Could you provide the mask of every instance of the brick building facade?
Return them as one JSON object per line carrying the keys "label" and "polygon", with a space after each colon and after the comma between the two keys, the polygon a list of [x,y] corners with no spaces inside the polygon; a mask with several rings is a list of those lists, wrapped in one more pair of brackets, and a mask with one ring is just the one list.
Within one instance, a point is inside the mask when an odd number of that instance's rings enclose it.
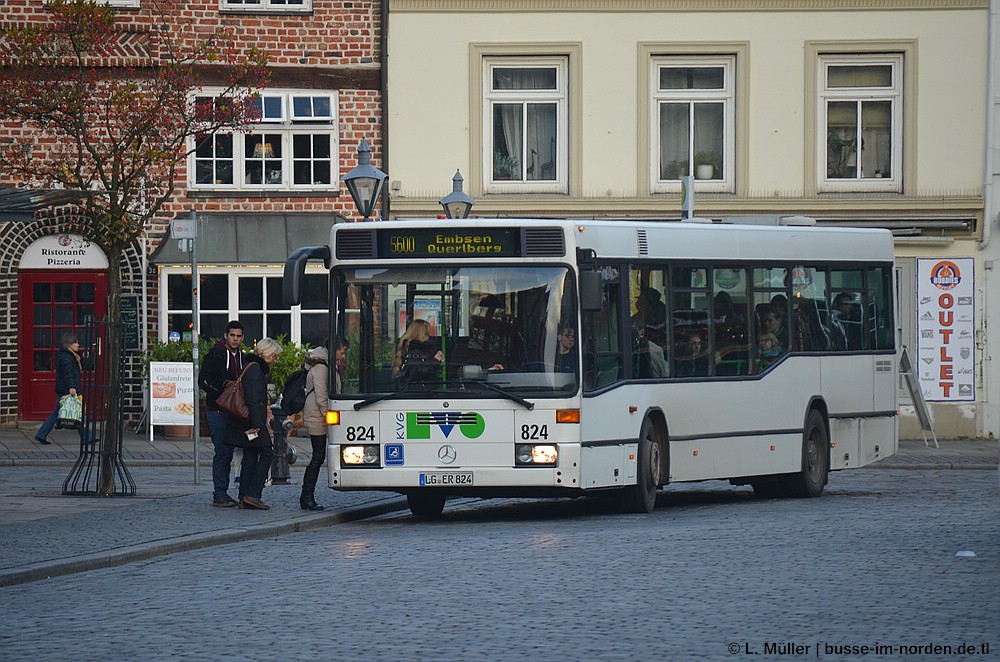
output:
{"label": "brick building facade", "polygon": [[[123,295],[139,298],[142,344],[184,334],[191,322],[189,257],[168,237],[171,219],[197,212],[199,220],[198,254],[203,337],[220,337],[226,320],[238,317],[248,325],[247,340],[283,334],[293,341],[322,342],[319,316],[285,308],[279,301],[281,267],[291,248],[324,242],[332,222],[357,215],[340,177],[356,164],[356,150],[363,137],[371,147],[373,164],[380,165],[383,157],[381,29],[385,8],[375,0],[232,0],[152,2],[145,0],[110,0],[116,11],[119,55],[102,64],[110,68],[134,64],[149,56],[147,35],[165,22],[168,29],[206,32],[229,25],[240,48],[260,47],[267,53],[271,84],[261,92],[263,117],[253,131],[220,135],[191,156],[177,178],[175,195],[147,231],[147,237],[126,251],[123,267]],[[51,411],[54,375],[51,359],[62,332],[79,325],[84,314],[101,311],[101,251],[72,236],[57,236],[54,224],[25,214],[0,216],[0,426],[38,420]],[[5,0],[0,29],[51,20],[40,0]],[[133,418],[142,412],[141,351],[127,353],[127,413]],[[36,255],[51,253],[50,244],[80,252],[82,258],[47,264]],[[196,96],[211,95],[216,81],[207,73]],[[0,123],[0,140],[18,135],[22,128]],[[0,187],[24,186],[6,173],[0,172]],[[164,11],[165,21],[156,16],[157,5]]]}

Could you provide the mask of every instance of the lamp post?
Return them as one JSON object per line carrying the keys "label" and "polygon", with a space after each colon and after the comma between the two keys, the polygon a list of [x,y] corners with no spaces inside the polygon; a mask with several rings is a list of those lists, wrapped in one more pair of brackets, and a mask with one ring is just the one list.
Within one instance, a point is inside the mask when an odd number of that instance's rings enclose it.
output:
{"label": "lamp post", "polygon": [[366,140],[363,138],[358,148],[358,165],[342,178],[349,191],[356,207],[363,217],[363,221],[368,221],[379,199],[387,174],[371,165],[371,150]]}
{"label": "lamp post", "polygon": [[468,217],[475,202],[475,200],[463,192],[463,185],[464,179],[458,169],[453,178],[453,192],[444,197],[439,201],[445,213],[445,216],[450,219],[463,219]]}

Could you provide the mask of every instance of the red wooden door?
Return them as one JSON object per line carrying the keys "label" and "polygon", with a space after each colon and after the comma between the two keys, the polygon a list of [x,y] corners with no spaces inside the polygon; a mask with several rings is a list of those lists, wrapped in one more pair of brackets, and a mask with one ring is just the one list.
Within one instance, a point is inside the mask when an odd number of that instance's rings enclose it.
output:
{"label": "red wooden door", "polygon": [[42,420],[52,412],[55,404],[55,358],[61,346],[62,335],[67,332],[80,333],[89,317],[102,318],[107,312],[108,277],[106,271],[87,271],[79,270],[60,272],[22,270],[19,275],[19,385],[19,419],[24,420]]}

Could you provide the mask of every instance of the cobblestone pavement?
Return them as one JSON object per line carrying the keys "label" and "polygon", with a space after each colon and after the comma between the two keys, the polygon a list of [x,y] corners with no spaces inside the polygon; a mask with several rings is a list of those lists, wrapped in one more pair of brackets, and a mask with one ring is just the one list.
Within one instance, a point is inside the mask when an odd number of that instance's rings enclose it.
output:
{"label": "cobblestone pavement", "polygon": [[0,609],[5,615],[0,644],[5,660],[64,659],[202,659],[473,660],[780,660],[992,660],[1000,650],[1000,526],[997,475],[988,471],[865,469],[837,474],[822,499],[757,501],[748,490],[716,482],[674,486],[662,494],[652,515],[622,515],[593,500],[462,500],[449,503],[441,522],[421,522],[399,512],[353,523],[205,549],[0,589]]}
{"label": "cobblestone pavement", "polygon": [[[292,484],[269,486],[263,499],[274,507],[267,512],[209,508],[211,489],[210,440],[202,440],[200,484],[195,485],[193,442],[126,436],[122,455],[137,487],[136,497],[74,497],[61,495],[63,483],[80,448],[74,432],[58,431],[51,436],[53,446],[40,446],[32,440],[33,431],[0,429],[0,586],[132,562],[174,552],[258,538],[267,538],[406,508],[401,496],[383,492],[336,492],[320,488],[316,498],[329,508],[320,514],[301,511],[297,505],[301,477],[309,458],[308,439],[290,438],[300,458],[290,469]],[[997,469],[997,443],[991,440],[942,440],[938,449],[919,441],[901,441],[900,452],[872,466],[887,469]],[[852,472],[837,472],[831,480],[831,486]],[[325,469],[321,475],[321,486],[326,478]]]}

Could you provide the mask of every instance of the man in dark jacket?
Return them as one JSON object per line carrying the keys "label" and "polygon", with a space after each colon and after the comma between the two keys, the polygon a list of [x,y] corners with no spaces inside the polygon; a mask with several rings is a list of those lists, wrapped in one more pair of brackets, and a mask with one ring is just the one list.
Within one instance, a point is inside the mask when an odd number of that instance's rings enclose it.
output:
{"label": "man in dark jacket", "polygon": [[222,392],[224,381],[238,379],[246,364],[246,358],[241,350],[245,327],[238,320],[232,320],[227,325],[225,335],[206,355],[200,370],[198,383],[206,395],[206,412],[214,448],[212,475],[213,479],[213,507],[234,507],[239,503],[228,494],[231,464],[235,447],[225,444],[225,434],[227,422],[224,414],[217,407],[216,400]]}
{"label": "man in dark jacket", "polygon": [[[77,335],[73,333],[64,333],[61,340],[61,348],[56,357],[56,380],[55,389],[56,399],[54,411],[47,418],[36,433],[35,441],[41,444],[48,445],[52,443],[47,440],[48,435],[57,423],[62,397],[67,396],[75,397],[81,392],[82,380],[82,364],[80,354],[80,343]],[[79,430],[81,441],[85,444],[91,444],[94,440],[86,424],[82,421]]]}

